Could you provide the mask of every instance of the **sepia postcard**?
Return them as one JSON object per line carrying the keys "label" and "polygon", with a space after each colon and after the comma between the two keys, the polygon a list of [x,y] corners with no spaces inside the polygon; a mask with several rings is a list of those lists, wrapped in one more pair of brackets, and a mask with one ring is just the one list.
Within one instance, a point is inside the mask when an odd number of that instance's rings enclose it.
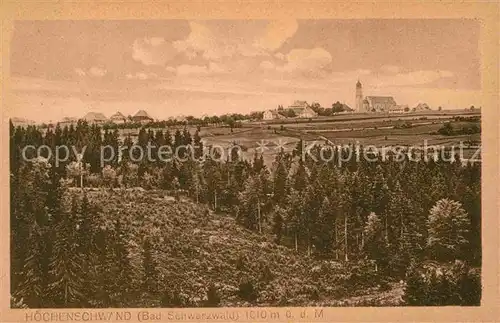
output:
{"label": "sepia postcard", "polygon": [[0,322],[211,322],[498,321],[498,226],[498,180],[499,8],[497,2],[245,2],[223,1],[193,2],[75,2],[71,1],[5,2],[2,6],[2,123],[1,132],[2,162],[0,300]]}

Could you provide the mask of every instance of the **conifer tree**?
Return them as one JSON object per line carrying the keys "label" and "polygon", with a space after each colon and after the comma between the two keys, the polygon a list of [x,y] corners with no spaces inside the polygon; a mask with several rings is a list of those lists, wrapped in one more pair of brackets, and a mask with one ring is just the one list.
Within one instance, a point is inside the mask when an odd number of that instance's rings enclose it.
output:
{"label": "conifer tree", "polygon": [[287,189],[287,182],[288,172],[283,162],[280,158],[277,163],[277,167],[274,173],[273,194],[273,200],[279,205],[283,205],[286,203]]}
{"label": "conifer tree", "polygon": [[155,296],[158,292],[158,281],[159,277],[156,260],[154,258],[154,252],[152,244],[149,238],[147,236],[144,240],[142,251],[142,261],[144,273],[143,284],[143,290],[150,294],[151,296]]}
{"label": "conifer tree", "polygon": [[373,212],[371,212],[368,217],[367,222],[364,228],[365,240],[364,247],[364,251],[366,255],[369,259],[375,260],[375,270],[378,270],[381,261],[387,257],[386,245],[384,239],[384,235],[383,231],[384,229],[383,224],[381,220],[378,215]]}
{"label": "conifer tree", "polygon": [[[50,270],[52,281],[49,287],[50,291],[51,299],[56,307],[80,307],[84,298],[84,286],[85,282],[82,273],[82,258],[78,251],[76,231],[78,227],[76,220],[76,216],[67,210],[65,210],[55,228],[55,237],[53,245]],[[63,198],[69,199],[69,195]]]}

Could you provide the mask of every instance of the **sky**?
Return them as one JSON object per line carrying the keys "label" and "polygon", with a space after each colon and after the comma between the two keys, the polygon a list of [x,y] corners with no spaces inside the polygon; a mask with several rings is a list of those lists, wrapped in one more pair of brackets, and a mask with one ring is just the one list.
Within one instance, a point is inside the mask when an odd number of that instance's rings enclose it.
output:
{"label": "sky", "polygon": [[480,27],[478,21],[465,19],[371,20],[290,20],[262,20],[187,20],[65,21],[15,21],[11,42],[10,72],[12,93],[10,115],[38,121],[58,120],[64,117],[81,117],[89,111],[102,112],[108,117],[118,111],[130,116],[142,108],[157,119],[181,115],[201,116],[228,113],[245,113],[275,109],[278,105],[289,106],[295,100],[318,102],[326,108],[338,100],[354,108],[355,84],[358,79],[363,85],[363,95],[393,95],[398,104],[406,104],[412,107],[424,102],[435,108],[441,106],[445,109],[465,108],[471,105],[481,106],[481,86],[479,42]]}

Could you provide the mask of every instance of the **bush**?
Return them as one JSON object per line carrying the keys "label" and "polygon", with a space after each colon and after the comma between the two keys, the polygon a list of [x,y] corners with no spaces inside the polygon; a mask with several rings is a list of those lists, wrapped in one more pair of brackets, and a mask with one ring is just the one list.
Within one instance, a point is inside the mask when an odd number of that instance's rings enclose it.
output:
{"label": "bush", "polygon": [[457,260],[453,266],[439,265],[430,265],[422,264],[409,270],[405,283],[405,292],[403,299],[407,305],[414,306],[439,306],[450,305],[473,306],[479,306],[481,297],[481,283],[480,276],[474,272],[464,263]]}
{"label": "bush", "polygon": [[178,290],[165,290],[161,299],[161,307],[166,308],[172,308],[185,307],[185,303],[183,299]]}
{"label": "bush", "polygon": [[260,280],[263,282],[267,282],[265,283],[272,281],[274,278],[274,276],[268,265],[262,264],[260,269],[261,273]]}
{"label": "bush", "polygon": [[246,279],[239,283],[238,296],[242,299],[251,302],[255,301],[258,297],[258,292],[256,288],[255,289],[254,284],[250,279]]}
{"label": "bush", "polygon": [[216,288],[215,285],[211,284],[208,289],[207,292],[206,308],[207,307],[218,307],[220,303],[220,297]]}
{"label": "bush", "polygon": [[246,257],[243,255],[239,255],[236,261],[236,269],[240,271],[244,271],[246,270],[247,262]]}

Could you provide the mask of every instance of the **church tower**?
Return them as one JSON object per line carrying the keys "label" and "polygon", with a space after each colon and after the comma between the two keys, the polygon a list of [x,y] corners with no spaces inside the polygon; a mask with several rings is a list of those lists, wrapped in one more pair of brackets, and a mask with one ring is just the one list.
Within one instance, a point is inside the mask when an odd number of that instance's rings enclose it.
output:
{"label": "church tower", "polygon": [[359,80],[358,80],[356,84],[355,104],[355,105],[357,113],[358,112],[363,112],[363,102],[362,85]]}

